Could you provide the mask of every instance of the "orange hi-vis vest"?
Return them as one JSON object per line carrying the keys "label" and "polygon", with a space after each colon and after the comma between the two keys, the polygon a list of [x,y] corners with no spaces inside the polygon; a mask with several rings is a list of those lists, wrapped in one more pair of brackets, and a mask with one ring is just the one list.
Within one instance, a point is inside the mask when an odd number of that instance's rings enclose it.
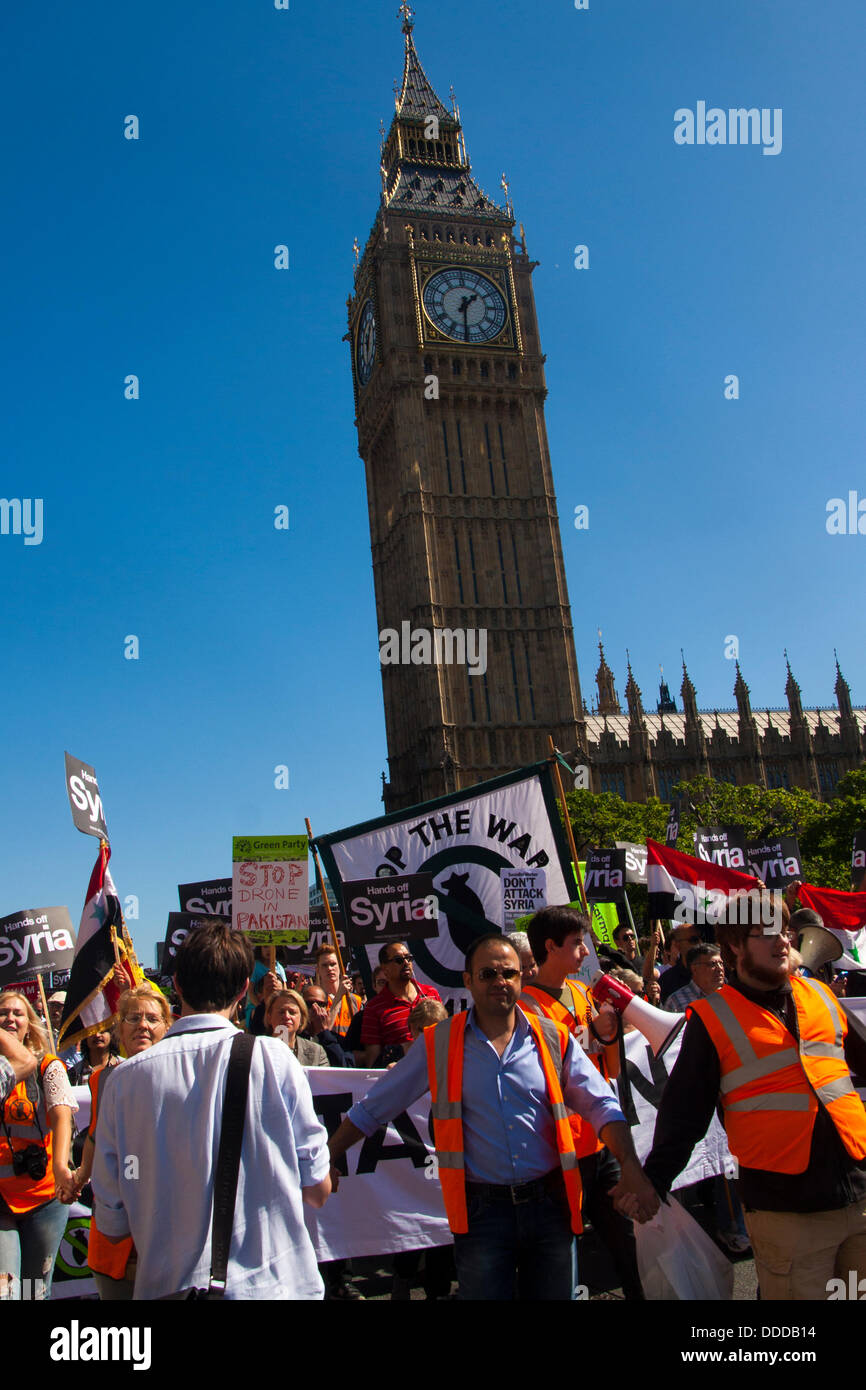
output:
{"label": "orange hi-vis vest", "polygon": [[[468,1232],[468,1217],[466,1200],[462,1111],[462,1091],[464,1044],[467,1012],[463,1011],[424,1030],[427,1058],[434,1136],[444,1203],[451,1231],[456,1234]],[[560,1077],[569,1038],[568,1031],[556,1023],[527,1014],[544,1075],[554,1121],[555,1133],[571,1215],[572,1230],[577,1234],[582,1233],[581,1207],[582,1187],[568,1114],[564,1101]]]}
{"label": "orange hi-vis vest", "polygon": [[[53,1137],[46,1118],[38,1122],[33,1102],[27,1092],[27,1080],[19,1083],[8,1095],[3,1108],[4,1125],[0,1125],[0,1193],[13,1213],[24,1214],[54,1199],[55,1185],[53,1170]],[[47,1165],[45,1176],[36,1181],[27,1174],[14,1175],[12,1152],[22,1151],[33,1143],[46,1151]],[[50,1064],[59,1059],[52,1054],[46,1054],[38,1065],[41,1078]],[[40,1085],[37,1106],[43,1098]],[[40,1134],[39,1122],[43,1126]]]}
{"label": "orange hi-vis vest", "polygon": [[843,1048],[848,1025],[834,994],[815,979],[793,976],[791,981],[799,1031],[799,1043],[778,1017],[729,986],[690,1004],[686,1013],[697,1012],[721,1059],[721,1102],[730,1149],[742,1166],[787,1174],[803,1173],[808,1166],[814,1125],[820,1102],[829,1114],[848,1153],[855,1159],[866,1159],[866,1111],[852,1083]]}
{"label": "orange hi-vis vest", "polygon": [[[360,1008],[360,997],[353,993],[342,997],[331,1029],[340,1036],[345,1035],[353,1017]],[[333,1002],[334,996],[328,995],[328,1002],[329,1010]]]}
{"label": "orange hi-vis vest", "polygon": [[[528,1017],[530,1011],[564,1025],[577,1039],[602,1076],[607,1080],[607,1074],[603,1052],[589,1054],[588,1048],[589,1021],[592,1015],[592,1003],[587,990],[581,983],[566,979],[565,984],[569,987],[573,1001],[573,1012],[540,986],[524,985],[518,1002]],[[579,1159],[599,1152],[604,1147],[591,1125],[578,1114],[569,1114],[576,1153]]]}
{"label": "orange hi-vis vest", "polygon": [[[97,1228],[95,1219],[91,1217],[88,1241],[87,1263],[91,1271],[102,1274],[117,1280],[123,1280],[127,1275],[128,1263],[135,1253],[132,1236],[115,1243],[108,1240]],[[91,1096],[91,1119],[87,1135],[95,1143],[96,1128],[102,1083],[110,1068],[106,1066],[91,1074],[88,1080]]]}

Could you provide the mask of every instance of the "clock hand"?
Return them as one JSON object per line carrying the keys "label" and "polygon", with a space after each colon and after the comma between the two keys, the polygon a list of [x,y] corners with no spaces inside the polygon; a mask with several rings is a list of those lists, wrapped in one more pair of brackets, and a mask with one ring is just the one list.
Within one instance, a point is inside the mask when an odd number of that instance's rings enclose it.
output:
{"label": "clock hand", "polygon": [[478,299],[477,292],[470,297],[464,296],[461,302],[460,309],[463,315],[464,321],[464,335],[465,341],[469,341],[469,332],[467,315],[469,306]]}

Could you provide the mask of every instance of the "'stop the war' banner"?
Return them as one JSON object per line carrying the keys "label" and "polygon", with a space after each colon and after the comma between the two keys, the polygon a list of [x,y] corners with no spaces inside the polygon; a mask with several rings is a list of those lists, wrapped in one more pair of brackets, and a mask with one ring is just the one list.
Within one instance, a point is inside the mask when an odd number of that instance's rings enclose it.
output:
{"label": "'stop the war' banner", "polygon": [[462,980],[465,951],[478,935],[502,929],[502,874],[529,868],[545,869],[547,904],[568,904],[577,895],[547,762],[541,763],[431,802],[316,839],[332,886],[393,874],[431,874],[438,901],[438,935],[430,940],[412,940],[416,979],[435,986],[442,997],[465,1003],[467,996]]}

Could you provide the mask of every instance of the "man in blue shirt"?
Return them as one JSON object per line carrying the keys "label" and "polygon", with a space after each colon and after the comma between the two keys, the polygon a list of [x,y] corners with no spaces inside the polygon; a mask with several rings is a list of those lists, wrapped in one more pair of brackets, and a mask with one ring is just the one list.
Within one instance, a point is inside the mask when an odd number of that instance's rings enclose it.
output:
{"label": "man in blue shirt", "polygon": [[[464,982],[473,999],[465,1028],[461,1109],[468,1230],[454,1235],[460,1299],[469,1300],[510,1300],[516,1296],[523,1299],[574,1299],[576,1270],[575,1246],[553,1115],[540,1055],[530,1023],[515,1005],[522,988],[518,952],[500,935],[480,937],[467,952]],[[614,1190],[615,1198],[634,1197],[638,1219],[648,1220],[658,1208],[658,1198],[637,1161],[627,1125],[612,1092],[572,1038],[568,1040],[559,1078],[566,1107],[585,1116],[622,1165],[622,1179]],[[360,1138],[371,1135],[429,1089],[427,1049],[419,1043],[351,1110],[328,1144],[334,1163]],[[340,1179],[332,1167],[332,1189]]]}

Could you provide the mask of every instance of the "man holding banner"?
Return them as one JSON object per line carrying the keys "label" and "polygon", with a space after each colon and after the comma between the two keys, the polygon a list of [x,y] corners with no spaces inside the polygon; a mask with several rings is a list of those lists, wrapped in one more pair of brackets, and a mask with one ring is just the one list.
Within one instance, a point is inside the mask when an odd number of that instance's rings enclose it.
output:
{"label": "man holding banner", "polygon": [[[474,940],[466,954],[463,981],[473,1000],[471,1008],[424,1031],[425,1046],[416,1045],[348,1114],[329,1144],[335,1162],[358,1140],[373,1133],[430,1089],[439,1174],[455,1248],[460,1300],[504,1300],[519,1299],[570,1300],[576,1296],[575,1233],[581,1229],[579,1172],[566,1107],[584,1116],[620,1161],[623,1175],[614,1195],[633,1202],[637,1219],[648,1220],[658,1208],[658,1199],[637,1161],[624,1117],[611,1092],[563,1026],[525,1014],[516,1007],[521,990],[520,960],[514,948],[498,933]],[[334,1189],[340,1179],[332,1167]]]}
{"label": "man holding banner", "polygon": [[729,1146],[740,1165],[740,1189],[763,1300],[825,1300],[835,1276],[866,1275],[866,1113],[849,1075],[849,1058],[859,1072],[866,1061],[852,1049],[858,1045],[833,994],[818,981],[797,976],[787,934],[788,906],[778,911],[773,894],[760,893],[751,899],[731,902],[715,929],[725,963],[733,973],[729,985],[690,1004],[680,1054],[663,1093],[652,1150],[645,1167],[659,1192],[667,1191],[710,1122],[720,1094]]}

